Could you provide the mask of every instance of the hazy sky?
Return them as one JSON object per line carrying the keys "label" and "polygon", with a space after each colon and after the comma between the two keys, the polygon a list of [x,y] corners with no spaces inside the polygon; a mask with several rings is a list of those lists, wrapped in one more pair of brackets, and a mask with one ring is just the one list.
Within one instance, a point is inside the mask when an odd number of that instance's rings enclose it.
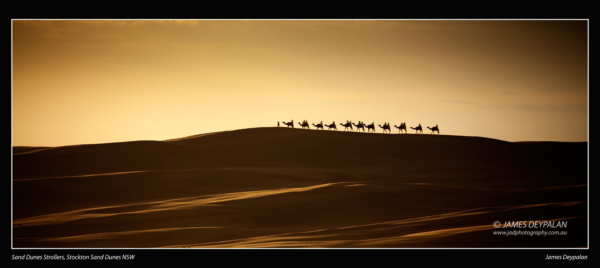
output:
{"label": "hazy sky", "polygon": [[12,130],[13,146],[53,146],[145,140],[162,140],[204,133],[248,128],[276,126],[278,121],[340,123],[348,120],[379,124],[390,122],[394,134],[399,132],[394,126],[406,121],[407,126],[432,126],[438,124],[441,134],[489,137],[509,141],[587,141],[588,101],[588,20],[582,20],[312,20],[195,20],[173,21],[142,20],[12,20]]}

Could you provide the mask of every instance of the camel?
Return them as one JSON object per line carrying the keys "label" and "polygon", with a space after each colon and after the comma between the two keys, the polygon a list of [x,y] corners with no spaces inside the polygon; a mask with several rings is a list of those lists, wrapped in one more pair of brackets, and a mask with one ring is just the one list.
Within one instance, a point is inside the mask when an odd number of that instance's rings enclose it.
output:
{"label": "camel", "polygon": [[384,126],[381,126],[379,123],[378,126],[383,129],[383,132],[384,134],[387,129],[391,134],[391,132],[390,128],[389,123],[384,123]]}
{"label": "camel", "polygon": [[311,124],[317,128],[317,131],[320,127],[320,129],[324,130],[324,129],[322,121],[320,122],[322,123],[315,125],[316,124]]}
{"label": "camel", "polygon": [[417,134],[420,130],[421,134],[423,132],[422,129],[421,125],[419,124],[420,125],[415,128],[411,127],[410,128],[417,131],[416,132]]}
{"label": "camel", "polygon": [[345,130],[346,130],[349,126],[351,130],[353,130],[352,125],[352,124],[348,119],[346,124],[341,124],[340,122],[340,125],[345,127],[344,131]]}
{"label": "camel", "polygon": [[373,121],[373,123],[369,125],[365,125],[367,129],[368,132],[370,132],[370,130],[374,130],[372,131],[375,132],[374,123]]}
{"label": "camel", "polygon": [[310,128],[308,123],[305,119],[302,123],[298,122],[299,125],[302,126],[303,130],[306,126],[306,128],[310,129]]}
{"label": "camel", "polygon": [[288,127],[292,126],[290,127],[294,128],[293,121],[293,119],[291,122],[287,122],[287,123],[284,121],[282,121],[283,123],[284,124],[288,126]]}
{"label": "camel", "polygon": [[362,129],[364,133],[365,129],[364,128],[365,124],[361,121],[359,121],[358,125],[357,125],[353,123],[351,124],[357,127],[357,131],[358,133],[359,129]]}
{"label": "camel", "polygon": [[337,132],[337,128],[334,120],[333,123],[329,125],[324,125],[328,127],[328,131],[329,130],[332,128],[336,130]]}
{"label": "camel", "polygon": [[404,122],[399,125],[401,126],[398,126],[394,125],[394,127],[398,128],[400,133],[402,133],[402,130],[406,131],[406,126]]}
{"label": "camel", "polygon": [[432,128],[428,127],[426,127],[432,131],[431,135],[432,134],[433,134],[434,131],[437,131],[439,136],[439,129],[437,123],[436,126]]}

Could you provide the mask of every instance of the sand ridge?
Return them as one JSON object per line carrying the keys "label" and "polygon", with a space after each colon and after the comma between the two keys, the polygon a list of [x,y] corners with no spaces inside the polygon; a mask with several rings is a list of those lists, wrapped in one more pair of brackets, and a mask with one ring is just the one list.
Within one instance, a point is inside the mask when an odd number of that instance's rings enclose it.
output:
{"label": "sand ridge", "polygon": [[[266,248],[279,247],[319,248],[324,247],[429,247],[586,247],[587,240],[587,143],[533,142],[509,142],[487,138],[445,135],[391,135],[278,128],[245,129],[196,135],[162,141],[139,141],[40,148],[13,148],[13,247],[89,248],[151,247]],[[547,238],[495,237],[491,234],[494,220],[567,219],[569,223],[569,236]]]}

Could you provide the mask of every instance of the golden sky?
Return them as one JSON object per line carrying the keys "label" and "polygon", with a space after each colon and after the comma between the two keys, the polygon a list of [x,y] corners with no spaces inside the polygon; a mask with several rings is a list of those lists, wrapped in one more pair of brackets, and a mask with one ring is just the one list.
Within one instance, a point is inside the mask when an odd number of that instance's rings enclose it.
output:
{"label": "golden sky", "polygon": [[588,20],[168,20],[12,20],[12,146],[53,146],[145,140],[162,140],[204,133],[248,128],[276,126],[278,121],[343,122],[350,120],[368,123],[415,126],[439,126],[441,134],[489,137],[509,141],[588,141]]}

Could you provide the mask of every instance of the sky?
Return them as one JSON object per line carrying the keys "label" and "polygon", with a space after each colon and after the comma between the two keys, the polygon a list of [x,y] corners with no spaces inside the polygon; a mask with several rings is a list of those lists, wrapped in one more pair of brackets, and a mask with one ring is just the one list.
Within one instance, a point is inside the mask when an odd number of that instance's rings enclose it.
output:
{"label": "sky", "polygon": [[379,124],[390,123],[394,134],[399,131],[392,126],[405,122],[409,128],[422,124],[425,134],[431,133],[425,127],[438,125],[442,135],[478,136],[510,141],[588,141],[588,20],[12,20],[12,146],[56,146],[148,140],[166,140],[204,133],[262,127],[274,127],[281,122],[306,120],[311,124],[344,123],[348,120]]}

